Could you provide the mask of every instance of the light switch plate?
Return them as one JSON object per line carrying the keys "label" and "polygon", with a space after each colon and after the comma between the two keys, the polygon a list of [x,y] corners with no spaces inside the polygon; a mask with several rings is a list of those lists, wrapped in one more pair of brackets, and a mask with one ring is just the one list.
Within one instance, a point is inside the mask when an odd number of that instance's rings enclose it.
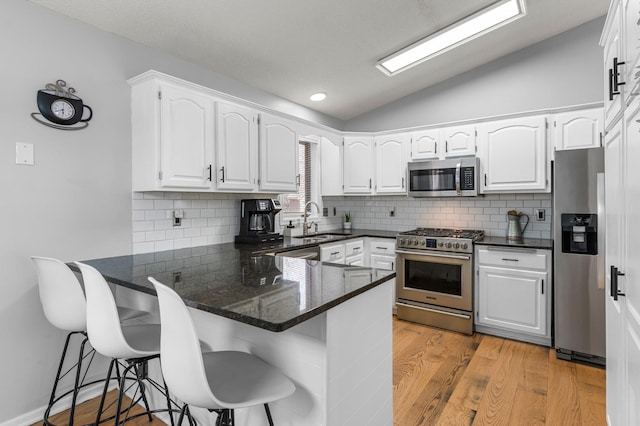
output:
{"label": "light switch plate", "polygon": [[18,142],[16,145],[16,164],[21,165],[34,165],[34,145],[27,143],[22,143]]}

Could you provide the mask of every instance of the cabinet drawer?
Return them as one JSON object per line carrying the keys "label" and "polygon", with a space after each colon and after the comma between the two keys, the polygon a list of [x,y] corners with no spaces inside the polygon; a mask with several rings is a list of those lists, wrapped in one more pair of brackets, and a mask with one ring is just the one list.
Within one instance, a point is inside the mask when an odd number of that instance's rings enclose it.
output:
{"label": "cabinet drawer", "polygon": [[364,252],[364,241],[362,240],[355,240],[353,241],[347,242],[345,243],[346,251],[346,256],[348,257],[358,255],[362,255]]}
{"label": "cabinet drawer", "polygon": [[531,269],[546,270],[549,259],[546,253],[542,251],[532,249],[527,251],[523,250],[493,249],[494,248],[479,248],[477,260],[479,265],[490,265],[497,266],[520,269]]}
{"label": "cabinet drawer", "polygon": [[370,240],[370,254],[384,254],[392,256],[395,256],[395,240],[387,240]]}
{"label": "cabinet drawer", "polygon": [[358,255],[354,256],[346,257],[345,262],[346,265],[357,266],[364,266],[364,255]]}
{"label": "cabinet drawer", "polygon": [[331,244],[329,245],[320,245],[320,257],[322,262],[344,263],[345,255],[345,244]]}

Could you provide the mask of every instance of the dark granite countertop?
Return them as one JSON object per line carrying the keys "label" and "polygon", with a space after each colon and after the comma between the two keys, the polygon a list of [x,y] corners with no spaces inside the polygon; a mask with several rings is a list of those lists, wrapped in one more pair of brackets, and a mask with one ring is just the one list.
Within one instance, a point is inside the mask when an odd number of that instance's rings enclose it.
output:
{"label": "dark granite countertop", "polygon": [[553,240],[547,239],[526,238],[521,241],[517,241],[509,240],[505,237],[485,236],[482,240],[475,243],[475,244],[480,245],[502,246],[507,247],[527,248],[538,249],[553,249]]}
{"label": "dark granite countertop", "polygon": [[[277,332],[288,329],[395,277],[395,272],[363,267],[331,264],[308,260],[261,254],[255,251],[263,249],[254,245],[228,243],[143,254],[131,255],[83,261],[99,270],[109,282],[136,290],[155,295],[153,287],[146,277],[151,276],[175,289],[188,306],[216,314],[264,329]],[[312,244],[295,243],[291,248]],[[70,264],[73,270],[79,271],[75,264]],[[346,237],[364,236],[355,233]],[[279,248],[290,247],[284,242]]]}

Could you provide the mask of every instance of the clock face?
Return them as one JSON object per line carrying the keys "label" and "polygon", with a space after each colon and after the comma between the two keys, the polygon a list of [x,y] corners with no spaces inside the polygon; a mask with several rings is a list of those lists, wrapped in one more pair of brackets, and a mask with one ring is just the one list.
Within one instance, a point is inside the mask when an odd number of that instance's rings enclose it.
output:
{"label": "clock face", "polygon": [[62,99],[58,99],[51,104],[51,110],[55,116],[63,120],[68,120],[75,116],[75,109],[73,105],[69,102]]}

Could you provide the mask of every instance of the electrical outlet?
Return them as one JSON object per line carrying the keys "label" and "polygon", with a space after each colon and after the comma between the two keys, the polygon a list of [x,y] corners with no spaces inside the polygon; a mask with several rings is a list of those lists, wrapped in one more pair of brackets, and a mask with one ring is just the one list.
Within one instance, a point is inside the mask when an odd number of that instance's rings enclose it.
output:
{"label": "electrical outlet", "polygon": [[395,217],[395,207],[392,207],[389,213],[390,218],[391,217]]}
{"label": "electrical outlet", "polygon": [[328,209],[327,207],[323,207],[323,217],[328,217]]}
{"label": "electrical outlet", "polygon": [[535,213],[536,221],[545,221],[545,210],[543,209],[535,209],[534,211]]}
{"label": "electrical outlet", "polygon": [[181,221],[183,217],[183,210],[174,210],[173,213],[173,226],[181,226]]}

